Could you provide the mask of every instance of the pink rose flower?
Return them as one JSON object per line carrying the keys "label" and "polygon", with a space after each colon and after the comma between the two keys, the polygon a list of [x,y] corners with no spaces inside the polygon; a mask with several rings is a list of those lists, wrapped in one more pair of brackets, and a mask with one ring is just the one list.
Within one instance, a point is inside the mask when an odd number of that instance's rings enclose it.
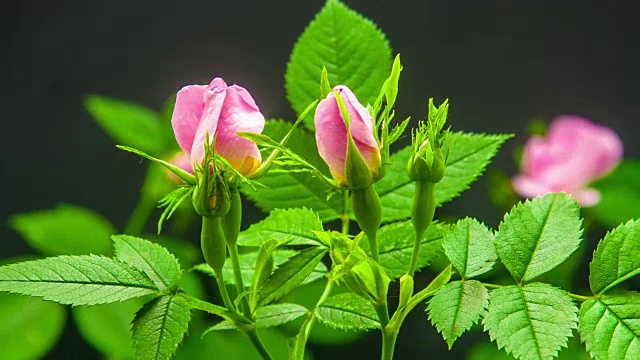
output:
{"label": "pink rose flower", "polygon": [[[333,91],[317,105],[314,120],[316,131],[316,138],[319,154],[328,165],[333,177],[340,186],[346,184],[347,130],[346,125]],[[333,89],[340,94],[350,118],[350,126],[351,134],[357,149],[371,171],[373,179],[377,176],[381,163],[381,157],[379,148],[373,134],[373,127],[372,118],[368,111],[357,99],[347,86],[337,86]]]}
{"label": "pink rose flower", "polygon": [[563,191],[573,196],[581,206],[594,206],[600,199],[599,191],[587,187],[591,182],[606,175],[623,159],[623,146],[621,140],[613,130],[577,116],[560,116],[553,120],[545,137],[531,137],[525,145],[522,163],[522,173],[512,178],[512,184],[515,191],[523,197],[533,197],[550,192],[559,192]]}
{"label": "pink rose flower", "polygon": [[216,137],[216,144],[215,151],[226,160],[239,172],[244,175],[250,174],[258,168],[261,162],[261,156],[256,144],[249,140],[238,136],[235,132],[250,132],[261,133],[264,127],[265,121],[255,102],[247,90],[237,85],[228,86],[222,78],[214,78],[208,86],[202,85],[187,85],[178,92],[172,119],[172,124],[178,144],[190,158],[192,165],[202,164],[204,157],[204,145],[208,133],[211,143]]}

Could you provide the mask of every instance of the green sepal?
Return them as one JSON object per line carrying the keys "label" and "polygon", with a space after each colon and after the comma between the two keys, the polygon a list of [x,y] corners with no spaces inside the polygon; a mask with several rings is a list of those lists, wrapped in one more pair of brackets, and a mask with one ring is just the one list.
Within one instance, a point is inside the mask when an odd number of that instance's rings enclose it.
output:
{"label": "green sepal", "polygon": [[168,162],[158,159],[147,154],[139,150],[126,146],[116,145],[117,148],[123,150],[136,154],[156,163],[164,167],[186,183],[190,185],[196,185],[196,180],[195,176],[191,174]]}
{"label": "green sepal", "polygon": [[355,190],[370,188],[373,181],[372,173],[364,159],[355,144],[350,132],[348,130],[348,138],[347,151],[345,165],[345,178],[348,187]]}
{"label": "green sepal", "polygon": [[423,121],[415,131],[412,138],[413,148],[413,154],[410,158],[408,164],[408,169],[409,175],[412,180],[430,181],[436,183],[441,181],[444,177],[447,157],[451,144],[447,150],[447,154],[443,153],[442,148],[450,130],[443,130],[446,122],[449,107],[448,100],[444,101],[438,109],[433,103],[433,99],[429,99],[429,108],[428,121],[425,125]]}
{"label": "green sepal", "polygon": [[[323,99],[327,97],[327,96],[331,91],[331,86],[328,78],[328,74],[327,70],[325,66],[323,66],[321,74],[320,87],[320,98]],[[301,116],[302,119],[305,116]]]}

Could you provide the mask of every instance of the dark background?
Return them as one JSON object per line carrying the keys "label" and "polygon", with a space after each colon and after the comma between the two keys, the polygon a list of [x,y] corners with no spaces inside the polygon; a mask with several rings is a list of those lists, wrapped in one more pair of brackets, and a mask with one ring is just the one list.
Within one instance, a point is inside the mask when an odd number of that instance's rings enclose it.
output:
{"label": "dark background", "polygon": [[[324,1],[131,1],[21,1],[2,11],[2,26],[7,39],[2,54],[0,107],[2,116],[0,211],[0,258],[29,252],[19,236],[6,226],[6,218],[13,213],[49,208],[62,201],[94,209],[122,227],[137,199],[145,167],[114,147],[112,142],[83,109],[83,96],[92,93],[129,100],[159,110],[166,99],[185,84],[208,83],[213,76],[223,76],[229,84],[236,83],[249,89],[266,118],[294,118],[285,96],[283,77],[290,52],[299,34],[322,6]],[[551,118],[564,113],[579,114],[613,128],[623,138],[626,156],[638,157],[640,149],[636,139],[640,114],[640,61],[637,13],[624,1],[430,1],[378,1],[352,0],[346,4],[375,21],[387,35],[394,52],[401,54],[404,67],[397,107],[398,117],[424,117],[428,98],[451,99],[450,122],[454,129],[478,132],[508,132],[517,134],[503,149],[493,166],[503,168],[510,174],[516,172],[510,152],[525,140],[526,122],[535,117]],[[495,228],[502,215],[488,203],[485,181],[480,181],[467,194],[444,209],[448,212],[476,216]],[[426,321],[413,318],[406,324],[398,345],[400,359],[431,350],[421,339],[435,334]],[[353,346],[325,352],[327,357],[346,358],[344,351],[355,351],[362,358],[376,357],[379,341],[376,334]],[[70,358],[76,353],[68,342],[54,350],[55,357]]]}

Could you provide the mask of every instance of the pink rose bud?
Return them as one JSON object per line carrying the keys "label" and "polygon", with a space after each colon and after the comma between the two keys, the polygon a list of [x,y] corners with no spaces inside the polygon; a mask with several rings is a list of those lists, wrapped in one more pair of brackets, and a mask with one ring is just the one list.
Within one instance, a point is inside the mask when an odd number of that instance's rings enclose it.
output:
{"label": "pink rose bud", "polygon": [[595,205],[600,199],[599,191],[587,187],[591,182],[606,175],[623,159],[623,146],[621,140],[613,130],[577,116],[560,116],[553,120],[545,137],[531,137],[525,145],[522,163],[522,173],[512,178],[512,184],[515,191],[525,197],[533,197],[550,192],[565,192],[572,195],[580,205],[585,207]]}
{"label": "pink rose bud", "polygon": [[258,168],[261,162],[261,156],[256,144],[249,140],[238,136],[236,132],[250,132],[261,133],[264,127],[265,121],[255,102],[247,90],[237,85],[228,86],[222,78],[214,78],[208,86],[202,85],[187,85],[178,92],[172,119],[172,124],[177,141],[181,148],[189,155],[192,166],[204,163],[204,145],[208,134],[211,143],[216,139],[215,151],[226,160],[239,172],[244,175],[250,174]]}
{"label": "pink rose bud", "polygon": [[348,161],[347,160],[348,136],[345,120],[334,94],[336,90],[343,101],[350,120],[350,131],[356,148],[371,173],[371,178],[376,179],[381,165],[381,157],[379,148],[373,133],[372,117],[364,106],[360,104],[355,96],[347,86],[336,86],[318,105],[315,113],[314,122],[316,129],[316,138],[319,154],[328,165],[332,174],[338,185],[349,185],[346,178]]}

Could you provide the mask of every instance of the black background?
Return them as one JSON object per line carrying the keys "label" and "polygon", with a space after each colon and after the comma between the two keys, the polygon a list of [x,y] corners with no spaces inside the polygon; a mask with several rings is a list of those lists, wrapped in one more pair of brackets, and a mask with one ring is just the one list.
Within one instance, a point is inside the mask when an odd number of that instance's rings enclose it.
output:
{"label": "black background", "polygon": [[[2,57],[0,96],[2,185],[0,189],[0,256],[7,257],[30,251],[18,236],[6,226],[6,218],[13,213],[49,208],[62,201],[94,209],[122,227],[135,204],[145,167],[126,153],[119,151],[82,108],[83,95],[92,93],[129,100],[159,110],[167,98],[185,84],[206,83],[214,76],[223,76],[229,84],[236,83],[249,89],[266,118],[294,118],[285,96],[283,77],[290,52],[299,34],[322,6],[324,1],[131,1],[21,1],[2,11],[2,33],[7,36]],[[493,166],[503,168],[511,175],[515,170],[510,152],[525,139],[526,122],[535,117],[551,118],[564,113],[578,114],[614,128],[624,140],[626,156],[638,157],[640,149],[636,140],[640,115],[638,17],[628,2],[616,1],[393,1],[350,0],[348,5],[376,22],[387,35],[395,53],[401,53],[404,68],[397,108],[398,116],[424,117],[428,97],[451,99],[450,122],[454,129],[478,132],[508,132],[517,134],[503,149]],[[445,348],[442,341],[435,348],[420,339],[436,336],[424,319],[410,318],[398,344],[399,359],[423,358],[426,351]],[[466,196],[453,202],[445,211],[477,217],[495,227],[502,216],[488,204],[485,181],[479,182]],[[352,347],[326,351],[315,358],[347,358],[345,351],[354,351],[358,358],[377,358],[378,338],[375,334]],[[59,346],[51,357],[74,358],[74,349],[68,342]]]}

